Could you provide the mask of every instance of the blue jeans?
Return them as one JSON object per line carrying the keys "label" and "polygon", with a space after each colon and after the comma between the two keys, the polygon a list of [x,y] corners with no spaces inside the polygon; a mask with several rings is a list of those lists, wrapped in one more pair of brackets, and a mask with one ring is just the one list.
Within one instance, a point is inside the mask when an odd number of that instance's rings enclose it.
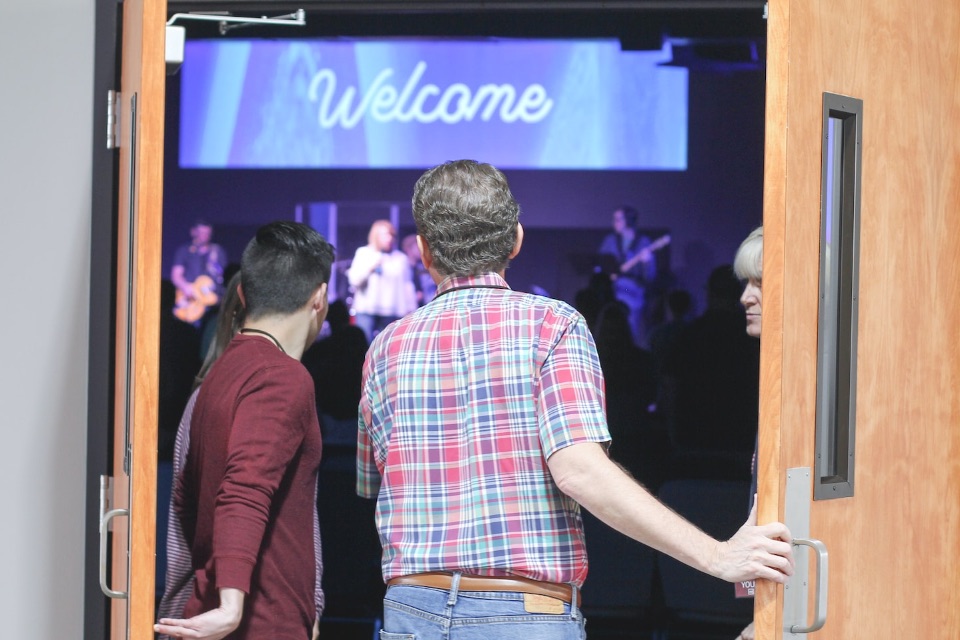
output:
{"label": "blue jeans", "polygon": [[428,587],[401,585],[389,587],[384,598],[384,624],[379,637],[383,640],[586,640],[585,621],[578,607],[563,603],[563,613],[530,613],[525,608],[525,594],[516,592],[458,592],[459,575],[455,573],[453,587],[450,591]]}

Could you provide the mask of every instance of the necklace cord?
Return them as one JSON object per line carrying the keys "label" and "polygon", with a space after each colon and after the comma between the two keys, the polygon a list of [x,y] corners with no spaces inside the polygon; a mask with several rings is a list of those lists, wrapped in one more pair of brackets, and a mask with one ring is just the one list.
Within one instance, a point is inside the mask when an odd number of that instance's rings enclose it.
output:
{"label": "necklace cord", "polygon": [[248,334],[258,334],[266,337],[272,341],[275,345],[282,353],[286,354],[286,352],[281,344],[278,339],[268,332],[261,330],[253,328],[241,328],[238,332],[245,335]]}

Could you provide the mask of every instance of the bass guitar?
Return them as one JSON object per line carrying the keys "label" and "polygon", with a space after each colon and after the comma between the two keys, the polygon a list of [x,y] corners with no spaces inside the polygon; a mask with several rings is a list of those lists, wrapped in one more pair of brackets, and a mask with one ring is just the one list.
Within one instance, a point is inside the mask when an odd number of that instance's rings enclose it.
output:
{"label": "bass guitar", "polygon": [[637,254],[620,265],[620,273],[626,273],[633,267],[640,262],[645,262],[652,258],[652,253],[670,244],[671,240],[671,236],[667,234],[655,240],[645,247]]}

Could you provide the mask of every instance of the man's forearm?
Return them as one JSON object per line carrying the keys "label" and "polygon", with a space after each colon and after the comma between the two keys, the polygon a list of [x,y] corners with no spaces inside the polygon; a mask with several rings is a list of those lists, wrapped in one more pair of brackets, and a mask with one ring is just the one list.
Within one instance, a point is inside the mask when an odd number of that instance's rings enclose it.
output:
{"label": "man's forearm", "polygon": [[175,265],[171,271],[171,282],[179,289],[184,290],[189,288],[191,283],[186,280],[184,276],[185,271],[183,265]]}
{"label": "man's forearm", "polygon": [[548,461],[549,468],[560,489],[609,526],[632,538],[704,572],[717,576],[715,564],[718,542],[666,507],[610,459],[599,444],[585,443],[571,446],[554,453]]}
{"label": "man's forearm", "polygon": [[179,638],[184,637],[195,638],[199,640],[221,640],[238,628],[242,618],[245,594],[242,590],[231,588],[219,588],[220,606],[215,609],[202,613],[189,619],[162,618],[154,626],[154,631],[159,634]]}
{"label": "man's forearm", "polygon": [[242,617],[245,594],[241,589],[223,587],[219,589],[220,599],[220,609],[229,616],[235,616],[236,623],[238,626]]}
{"label": "man's forearm", "polygon": [[662,504],[609,459],[598,443],[580,443],[555,452],[547,462],[559,488],[611,527],[653,548],[706,573],[731,582],[761,578],[784,583],[793,572],[793,558],[790,532],[782,523],[773,523],[756,526],[756,506],[746,524],[728,541],[718,542]]}

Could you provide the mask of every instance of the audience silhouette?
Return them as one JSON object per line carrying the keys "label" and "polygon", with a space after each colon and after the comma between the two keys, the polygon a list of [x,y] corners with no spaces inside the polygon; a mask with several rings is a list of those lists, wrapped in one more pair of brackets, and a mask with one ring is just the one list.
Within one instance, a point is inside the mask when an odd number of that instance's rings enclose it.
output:
{"label": "audience silhouette", "polygon": [[605,304],[599,313],[593,333],[606,386],[606,406],[608,426],[612,439],[611,456],[648,487],[655,485],[658,480],[656,460],[647,456],[655,449],[656,437],[652,430],[649,409],[656,397],[656,378],[651,354],[634,343],[628,309],[620,300]]}
{"label": "audience silhouette", "polygon": [[[660,405],[672,443],[681,460],[685,454],[720,453],[749,458],[752,452],[757,425],[759,354],[758,342],[746,335],[744,314],[739,304],[741,285],[728,264],[713,270],[708,281],[708,306],[705,312],[679,334],[673,346],[664,358],[661,374],[661,392]],[[689,471],[722,475],[745,470],[748,466],[719,461],[714,467],[699,459]]]}
{"label": "audience silhouette", "polygon": [[359,403],[363,361],[368,345],[364,330],[351,324],[349,309],[344,300],[336,300],[330,303],[327,318],[330,329],[330,334],[319,340],[303,355],[302,362],[314,379],[317,407],[323,438],[324,447],[356,447],[357,409]]}
{"label": "audience silhouette", "polygon": [[671,351],[678,337],[690,322],[690,315],[692,311],[692,297],[688,291],[681,289],[676,289],[669,292],[666,297],[667,316],[665,321],[651,329],[648,338],[648,346],[653,357],[656,371],[659,375],[665,355]]}
{"label": "audience silhouette", "polygon": [[607,274],[598,272],[592,275],[586,287],[577,291],[573,305],[584,317],[591,330],[595,329],[597,320],[600,312],[607,304],[614,302],[616,298],[611,280]]}

